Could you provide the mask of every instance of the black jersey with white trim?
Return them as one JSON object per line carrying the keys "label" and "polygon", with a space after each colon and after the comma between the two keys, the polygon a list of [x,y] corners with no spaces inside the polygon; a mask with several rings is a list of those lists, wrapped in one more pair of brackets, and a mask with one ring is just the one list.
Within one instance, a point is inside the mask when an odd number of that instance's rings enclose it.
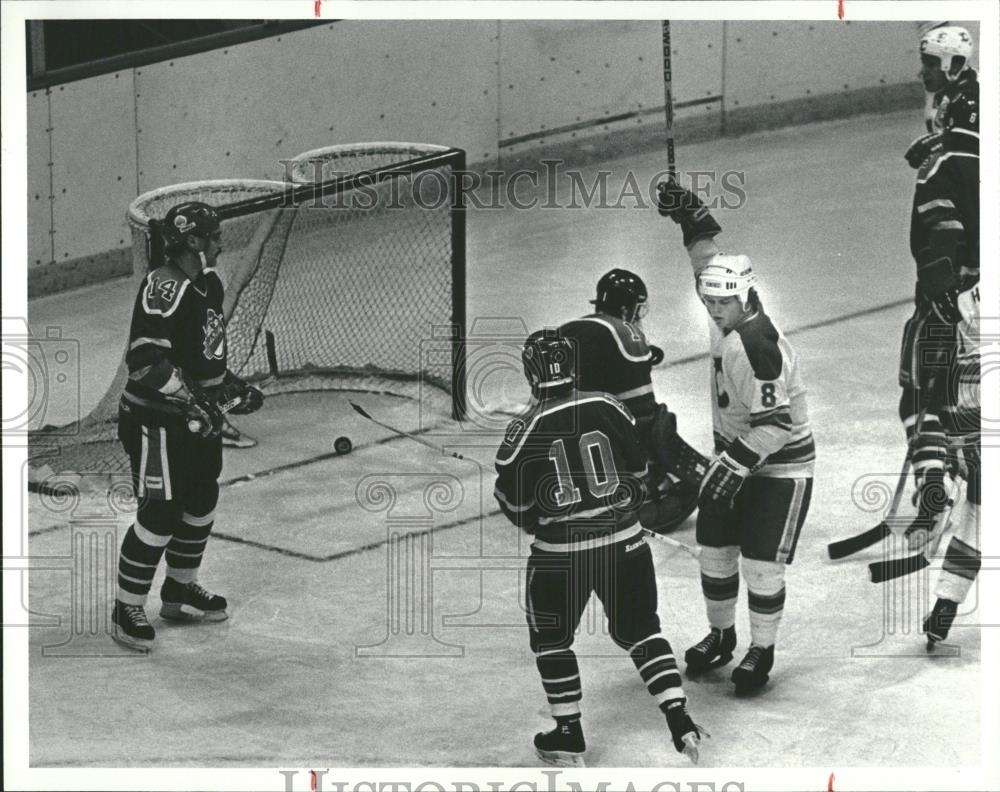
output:
{"label": "black jersey with white trim", "polygon": [[583,550],[633,538],[642,530],[636,523],[643,495],[641,480],[646,472],[646,457],[635,428],[635,419],[621,402],[606,393],[572,391],[562,396],[544,399],[519,418],[510,423],[496,457],[497,480],[494,494],[501,508],[510,521],[534,535],[534,547],[553,552]]}
{"label": "black jersey with white trim", "polygon": [[651,378],[652,355],[642,328],[638,325],[604,313],[596,313],[563,324],[558,331],[562,337],[572,339],[577,350],[577,383],[580,390],[610,393],[625,404],[635,417],[644,417],[652,414],[656,405]]}
{"label": "black jersey with white trim", "polygon": [[223,284],[214,269],[203,270],[192,281],[176,264],[169,262],[146,275],[135,300],[125,360],[130,373],[123,398],[138,406],[169,413],[178,412],[160,390],[169,380],[174,368],[180,369],[196,384],[208,388],[221,384],[227,368],[227,345],[223,306]]}
{"label": "black jersey with white trim", "polygon": [[953,122],[943,133],[942,149],[926,161],[918,172],[911,215],[910,247],[917,266],[917,301],[936,298],[951,288],[965,290],[972,287],[979,280],[979,186],[978,83],[974,78],[962,81],[957,92],[948,99],[954,106],[950,117]]}

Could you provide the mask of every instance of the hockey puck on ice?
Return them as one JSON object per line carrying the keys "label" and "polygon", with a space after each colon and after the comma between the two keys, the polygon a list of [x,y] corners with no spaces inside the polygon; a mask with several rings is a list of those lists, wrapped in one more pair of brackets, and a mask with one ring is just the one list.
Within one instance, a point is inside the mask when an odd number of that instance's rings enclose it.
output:
{"label": "hockey puck on ice", "polygon": [[334,449],[337,454],[341,455],[345,455],[350,453],[353,447],[352,441],[347,436],[340,436],[334,440]]}

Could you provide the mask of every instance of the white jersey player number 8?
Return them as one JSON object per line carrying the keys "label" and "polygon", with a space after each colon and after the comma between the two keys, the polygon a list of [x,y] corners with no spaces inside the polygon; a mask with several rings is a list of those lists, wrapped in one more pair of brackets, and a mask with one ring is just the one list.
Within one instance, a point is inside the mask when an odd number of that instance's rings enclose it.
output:
{"label": "white jersey player number 8", "polygon": [[[603,497],[616,491],[620,482],[608,437],[601,432],[596,430],[585,433],[579,438],[578,445],[586,476],[589,491],[595,497]],[[564,442],[560,439],[553,442],[550,446],[548,457],[555,465],[559,488],[555,494],[556,504],[561,507],[573,504],[582,500],[579,488],[573,486],[572,474]],[[595,452],[600,458],[600,466],[603,471],[603,478],[598,474],[595,459]]]}

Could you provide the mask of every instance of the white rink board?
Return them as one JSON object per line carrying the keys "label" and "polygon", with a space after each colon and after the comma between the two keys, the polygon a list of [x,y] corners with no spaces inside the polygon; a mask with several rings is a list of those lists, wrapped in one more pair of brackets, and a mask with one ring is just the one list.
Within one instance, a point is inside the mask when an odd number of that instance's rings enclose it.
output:
{"label": "white rink board", "polygon": [[[917,26],[913,21],[887,22],[840,22],[836,21],[788,22],[732,21],[727,23],[725,93],[726,107],[733,109],[836,93],[848,90],[916,81],[919,67],[919,42]],[[966,23],[975,40],[979,39],[977,23]]]}
{"label": "white rink board", "polygon": [[[500,94],[500,141],[626,113],[664,107],[664,95],[661,26],[653,21],[557,21],[508,21],[501,25]],[[674,101],[678,103],[721,94],[721,22],[677,22],[672,25],[673,48],[676,53],[674,65]]]}
{"label": "white rink board", "polygon": [[27,99],[27,223],[27,254],[29,267],[44,266],[52,261],[51,237],[50,180],[49,100],[45,90],[28,92]]}
{"label": "white rink board", "polygon": [[133,70],[126,70],[51,89],[54,208],[55,262],[124,247],[132,243],[125,217],[125,209],[136,195],[136,172],[135,115]]}
{"label": "white rink board", "polygon": [[483,87],[493,88],[493,61],[483,58],[495,25],[477,22],[342,22],[330,25],[137,69],[140,183],[142,191],[171,183],[212,177],[283,178],[282,160],[324,145],[371,140],[411,140],[459,146],[481,159],[495,149],[495,101]]}

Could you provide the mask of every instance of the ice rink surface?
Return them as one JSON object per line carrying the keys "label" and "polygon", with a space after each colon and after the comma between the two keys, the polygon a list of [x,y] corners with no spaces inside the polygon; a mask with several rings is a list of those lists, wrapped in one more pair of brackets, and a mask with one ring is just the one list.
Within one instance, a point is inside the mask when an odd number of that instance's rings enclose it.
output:
{"label": "ice rink surface", "polygon": [[[521,610],[527,542],[498,514],[492,497],[492,458],[503,421],[482,419],[482,431],[428,435],[470,458],[449,459],[366,423],[350,410],[344,394],[280,396],[240,424],[261,441],[255,449],[227,452],[224,480],[323,454],[340,433],[353,437],[355,452],[224,487],[200,579],[229,598],[231,619],[221,624],[176,628],[155,617],[156,646],[148,658],[128,654],[102,635],[72,634],[74,609],[104,625],[114,580],[73,598],[69,570],[33,573],[29,600],[36,619],[59,618],[30,632],[30,764],[41,767],[346,767],[537,766],[530,737],[549,724]],[[936,568],[880,589],[869,583],[864,562],[880,558],[880,547],[836,566],[825,560],[825,544],[878,523],[904,456],[903,434],[897,419],[896,358],[915,274],[906,239],[914,176],[901,154],[923,126],[918,110],[772,131],[678,148],[681,170],[745,172],[746,205],[718,213],[723,249],[753,257],[766,310],[789,336],[802,361],[818,455],[813,502],[787,582],[787,601],[770,684],[755,698],[734,699],[726,668],[685,683],[691,713],[713,736],[702,747],[703,767],[968,767],[980,764],[980,644],[974,589],[952,634],[955,648],[927,656],[917,629],[931,601]],[[707,452],[711,436],[707,362],[708,332],[676,225],[628,202],[623,209],[472,210],[468,219],[468,314],[472,331],[488,336],[555,325],[588,311],[597,278],[612,266],[633,269],[645,279],[652,297],[646,335],[666,351],[666,363],[653,373],[658,395],[677,413],[685,439]],[[584,689],[583,712],[590,767],[684,768],[687,761],[673,750],[664,721],[627,657],[610,642],[597,601],[591,601],[577,643]],[[118,361],[133,296],[125,281],[34,301],[29,308],[33,328],[56,325],[83,341],[81,391],[84,408],[100,396]],[[679,654],[707,631],[696,561],[674,549],[654,543],[663,630]],[[57,558],[72,555],[68,512],[30,496],[30,555]],[[605,169],[612,198],[630,171],[643,188],[666,164],[662,151],[587,167],[585,181]],[[487,407],[508,406],[527,396],[520,374],[502,365],[480,371],[477,396]],[[356,398],[385,422],[415,426],[412,404],[368,394]],[[744,587],[738,607],[739,654],[749,639]],[[156,617],[160,573],[147,610]],[[674,536],[693,543],[693,521]],[[957,701],[961,712],[941,715]]]}

